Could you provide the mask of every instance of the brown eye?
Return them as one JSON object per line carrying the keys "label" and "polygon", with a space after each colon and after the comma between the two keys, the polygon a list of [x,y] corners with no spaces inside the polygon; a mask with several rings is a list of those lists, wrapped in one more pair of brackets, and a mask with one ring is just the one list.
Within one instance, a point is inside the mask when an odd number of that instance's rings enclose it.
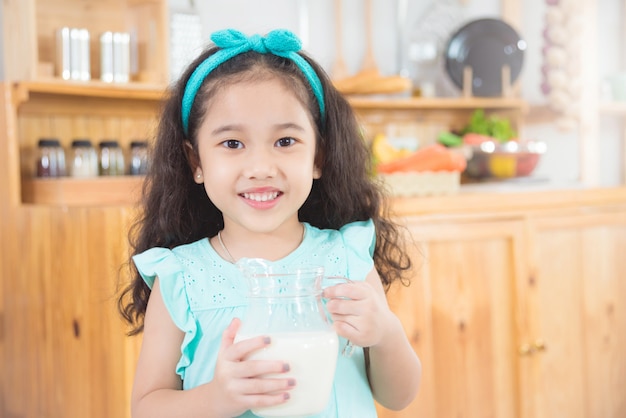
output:
{"label": "brown eye", "polygon": [[232,139],[231,139],[224,141],[222,144],[226,147],[232,149],[236,149],[243,148],[243,144],[240,141]]}
{"label": "brown eye", "polygon": [[276,146],[281,147],[288,147],[294,144],[296,141],[294,138],[290,137],[280,138],[276,143]]}

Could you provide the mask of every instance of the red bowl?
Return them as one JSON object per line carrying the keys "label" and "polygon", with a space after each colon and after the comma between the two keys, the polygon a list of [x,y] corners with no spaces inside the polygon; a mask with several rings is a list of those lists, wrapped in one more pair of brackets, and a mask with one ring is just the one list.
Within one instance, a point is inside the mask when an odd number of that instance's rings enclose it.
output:
{"label": "red bowl", "polygon": [[492,141],[488,141],[476,146],[472,146],[472,151],[471,156],[468,160],[467,167],[464,174],[471,178],[506,178],[523,177],[531,175],[538,163],[542,154],[546,152],[546,144],[538,141],[530,141],[524,142],[510,141],[503,143],[499,143]]}

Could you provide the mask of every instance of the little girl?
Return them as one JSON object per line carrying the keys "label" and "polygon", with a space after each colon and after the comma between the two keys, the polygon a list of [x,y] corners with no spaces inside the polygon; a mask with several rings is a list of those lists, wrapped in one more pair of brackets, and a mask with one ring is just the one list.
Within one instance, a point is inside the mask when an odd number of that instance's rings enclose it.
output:
{"label": "little girl", "polygon": [[272,343],[268,335],[235,342],[235,337],[246,309],[246,287],[234,262],[242,258],[260,258],[285,266],[303,266],[315,258],[329,276],[346,276],[352,281],[325,289],[324,293],[335,330],[344,345],[348,339],[355,346],[353,356],[339,356],[330,401],[321,417],[376,417],[374,399],[389,409],[403,409],[416,397],[422,368],[404,333],[402,325],[386,304],[385,291],[393,281],[401,280],[410,263],[400,244],[398,227],[385,215],[382,191],[370,175],[368,151],[351,108],[316,62],[300,51],[300,41],[290,32],[282,30],[249,37],[231,29],[212,34],[214,45],[197,57],[170,92],[162,113],[153,154],[152,168],[146,179],[141,217],[133,232],[133,281],[120,297],[120,309],[135,333],[144,332],[132,395],[132,417],[254,417],[250,409],[288,403],[290,390],[299,384],[292,378],[275,378],[290,368],[281,361],[251,361],[248,355]]}

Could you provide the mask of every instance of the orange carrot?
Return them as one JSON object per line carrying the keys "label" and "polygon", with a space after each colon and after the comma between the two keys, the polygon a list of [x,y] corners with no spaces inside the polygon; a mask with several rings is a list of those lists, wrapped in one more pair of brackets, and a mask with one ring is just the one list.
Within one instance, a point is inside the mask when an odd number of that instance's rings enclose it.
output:
{"label": "orange carrot", "polygon": [[466,166],[466,159],[461,155],[449,150],[441,144],[436,143],[419,149],[406,157],[386,163],[377,165],[377,171],[382,174],[387,174],[395,172],[409,172],[432,171],[463,171]]}

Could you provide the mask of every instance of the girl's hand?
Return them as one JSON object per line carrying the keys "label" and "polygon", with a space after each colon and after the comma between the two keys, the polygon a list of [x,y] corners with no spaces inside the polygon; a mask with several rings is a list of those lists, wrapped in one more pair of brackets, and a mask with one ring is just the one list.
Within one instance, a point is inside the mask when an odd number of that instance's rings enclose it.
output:
{"label": "girl's hand", "polygon": [[421,363],[409,342],[400,321],[388,306],[384,290],[378,274],[374,268],[367,276],[366,281],[335,285],[324,290],[324,296],[328,298],[327,308],[334,322],[334,326],[338,334],[359,346],[368,348],[369,367],[367,371],[369,383],[376,401],[388,409],[397,410],[403,409],[415,398],[421,378]]}
{"label": "girl's hand", "polygon": [[281,361],[251,360],[247,359],[250,354],[272,343],[268,337],[259,336],[235,343],[234,340],[241,321],[235,317],[223,334],[220,348],[217,359],[213,381],[209,384],[218,392],[214,399],[219,399],[225,408],[224,416],[237,416],[252,408],[272,406],[286,402],[289,398],[289,391],[295,384],[294,379],[262,377],[267,374],[279,374],[289,371],[289,365]]}
{"label": "girl's hand", "polygon": [[384,340],[386,332],[396,329],[395,325],[396,317],[390,310],[378,275],[374,269],[365,281],[348,283],[335,285],[324,289],[323,296],[329,299],[326,307],[333,321],[333,325],[337,333],[357,346],[366,347],[375,346]]}

